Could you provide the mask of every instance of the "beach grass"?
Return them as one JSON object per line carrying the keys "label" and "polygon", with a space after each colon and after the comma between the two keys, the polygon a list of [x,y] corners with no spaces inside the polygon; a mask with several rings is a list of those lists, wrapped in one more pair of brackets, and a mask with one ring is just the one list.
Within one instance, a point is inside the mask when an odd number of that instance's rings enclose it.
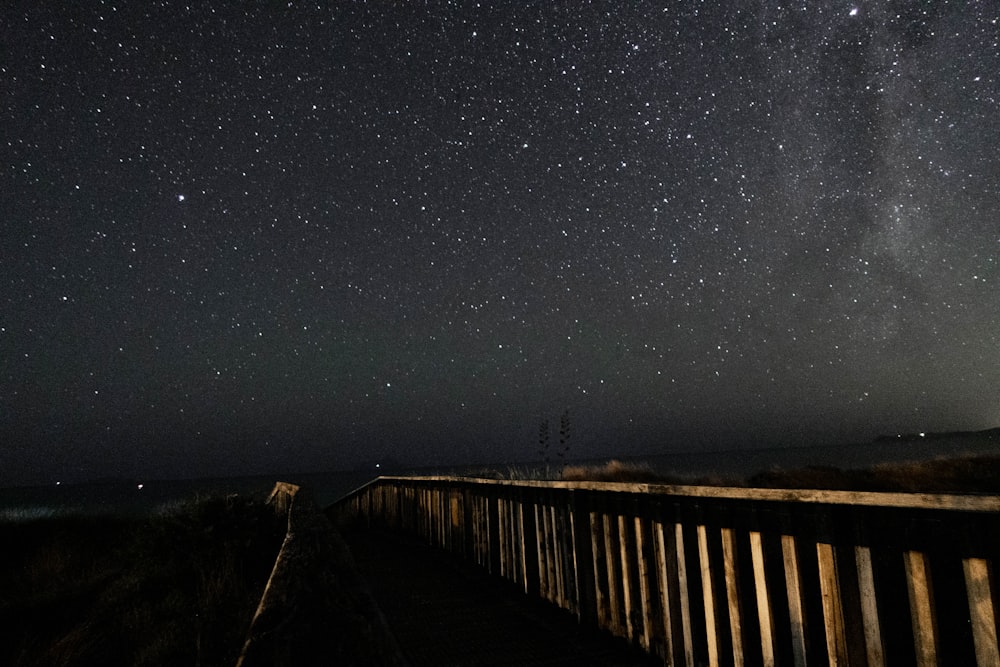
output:
{"label": "beach grass", "polygon": [[0,522],[0,541],[6,546],[0,555],[0,625],[9,639],[0,645],[0,664],[21,666],[62,664],[83,665],[234,665],[284,535],[284,522],[261,498],[222,496],[193,499],[168,511],[147,517],[61,515]]}
{"label": "beach grass", "polygon": [[987,455],[936,458],[924,460],[880,464],[864,468],[844,469],[833,466],[809,466],[766,470],[744,477],[709,475],[687,476],[661,472],[645,463],[612,460],[602,464],[565,466],[558,478],[567,481],[585,481],[774,488],[954,494],[973,493],[1000,493],[1000,457]]}

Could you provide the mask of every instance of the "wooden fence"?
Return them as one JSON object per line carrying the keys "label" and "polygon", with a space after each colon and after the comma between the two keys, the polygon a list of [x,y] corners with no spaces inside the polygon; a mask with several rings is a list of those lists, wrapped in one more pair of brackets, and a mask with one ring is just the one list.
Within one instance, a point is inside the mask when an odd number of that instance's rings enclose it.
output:
{"label": "wooden fence", "polygon": [[443,477],[382,477],[348,495],[328,510],[336,520],[403,531],[459,556],[574,614],[585,625],[602,628],[656,655],[667,665],[972,665],[998,667],[996,566],[1000,539],[1000,497],[758,489],[606,483],[514,481]]}

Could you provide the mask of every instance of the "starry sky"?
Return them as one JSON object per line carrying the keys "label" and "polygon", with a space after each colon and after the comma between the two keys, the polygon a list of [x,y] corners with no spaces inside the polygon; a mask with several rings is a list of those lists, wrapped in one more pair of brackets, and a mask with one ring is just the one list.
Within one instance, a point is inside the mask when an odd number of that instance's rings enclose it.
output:
{"label": "starry sky", "polygon": [[1000,5],[994,2],[527,2],[126,2],[40,3],[15,0],[0,11],[0,485],[124,475],[172,477],[338,469],[385,458],[426,465],[538,459],[539,424],[569,412],[571,456],[588,457],[866,440],[883,433],[1000,426]]}

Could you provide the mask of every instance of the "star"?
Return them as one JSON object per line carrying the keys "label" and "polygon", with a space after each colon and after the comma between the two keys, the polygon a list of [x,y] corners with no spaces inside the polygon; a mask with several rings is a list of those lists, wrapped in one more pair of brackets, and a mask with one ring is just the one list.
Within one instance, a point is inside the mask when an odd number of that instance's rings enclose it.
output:
{"label": "star", "polygon": [[287,469],[329,469],[392,457],[416,464],[520,461],[531,455],[539,419],[573,410],[576,456],[621,456],[727,444],[806,445],[817,439],[864,441],[883,432],[991,428],[1000,412],[998,249],[1000,86],[995,13],[987,3],[846,2],[807,18],[771,3],[665,3],[594,0],[568,22],[560,3],[296,3],[252,8],[225,2],[214,12],[188,13],[180,0],[100,6],[9,4],[3,15],[4,77],[19,84],[0,94],[4,133],[0,281],[0,410],[0,484],[85,476],[134,475],[135,479]]}

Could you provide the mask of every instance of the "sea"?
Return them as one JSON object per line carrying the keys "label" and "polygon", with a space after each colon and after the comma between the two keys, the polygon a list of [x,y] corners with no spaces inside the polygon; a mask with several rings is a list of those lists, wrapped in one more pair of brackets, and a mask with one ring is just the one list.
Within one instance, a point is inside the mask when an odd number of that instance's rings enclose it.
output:
{"label": "sea", "polygon": [[4,488],[0,489],[0,521],[21,521],[67,515],[112,515],[145,516],[170,512],[186,503],[202,498],[234,494],[265,498],[278,481],[294,483],[306,488],[323,508],[374,478],[377,474],[367,471],[339,471],[337,472],[288,474],[172,480],[106,479],[82,483]]}
{"label": "sea", "polygon": [[[64,515],[148,515],[167,512],[199,497],[236,494],[266,497],[277,481],[298,484],[310,492],[321,507],[328,506],[381,474],[414,475],[460,475],[479,476],[494,470],[502,476],[539,467],[531,463],[494,463],[426,468],[398,466],[391,469],[366,468],[357,470],[175,480],[108,479],[76,484],[54,484],[43,486],[0,488],[0,521],[20,521]],[[868,468],[875,465],[966,456],[1000,456],[1000,429],[975,433],[945,434],[913,434],[852,445],[729,449],[724,451],[680,452],[627,457],[625,461],[646,465],[654,471],[675,476],[695,478],[709,476],[725,479],[742,479],[755,473],[774,469],[789,470],[820,466],[836,467],[844,470]],[[579,462],[593,465],[608,459]]]}

